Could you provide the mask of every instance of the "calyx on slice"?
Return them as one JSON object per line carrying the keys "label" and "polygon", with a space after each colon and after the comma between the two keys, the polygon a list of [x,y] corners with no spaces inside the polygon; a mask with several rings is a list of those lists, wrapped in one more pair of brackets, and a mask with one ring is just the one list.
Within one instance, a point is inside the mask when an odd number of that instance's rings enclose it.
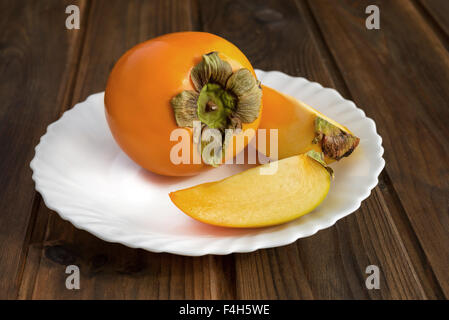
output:
{"label": "calyx on slice", "polygon": [[[260,83],[247,68],[242,68],[233,72],[230,64],[220,58],[218,52],[212,52],[202,56],[202,61],[191,70],[191,77],[195,90],[189,90],[183,91],[172,98],[171,103],[178,127],[193,127],[193,121],[201,121],[202,131],[209,129],[216,129],[220,131],[222,139],[222,151],[221,158],[225,153],[225,149],[229,141],[225,140],[232,138],[231,132],[237,129],[242,129],[242,123],[251,123],[258,119],[260,113],[262,93]],[[207,164],[216,165],[217,161],[216,156],[205,153],[202,158]],[[200,153],[204,144],[198,144]]]}
{"label": "calyx on slice", "polygon": [[322,149],[324,153],[330,158],[337,160],[339,160],[343,157],[349,156],[353,151],[359,142],[359,138],[353,135],[344,129],[330,122],[323,117],[317,116],[315,119],[315,132],[316,136],[312,142],[316,144],[321,144]]}
{"label": "calyx on slice", "polygon": [[[322,154],[313,151],[305,154],[293,156],[273,163],[255,167],[217,182],[207,183],[170,193],[170,197],[174,204],[185,213],[193,218],[206,223],[219,226],[243,228],[248,227],[259,227],[275,225],[290,221],[308,213],[315,209],[325,198],[329,190],[332,174],[324,162]],[[260,169],[272,165],[278,165],[275,173],[271,175],[261,175]]]}

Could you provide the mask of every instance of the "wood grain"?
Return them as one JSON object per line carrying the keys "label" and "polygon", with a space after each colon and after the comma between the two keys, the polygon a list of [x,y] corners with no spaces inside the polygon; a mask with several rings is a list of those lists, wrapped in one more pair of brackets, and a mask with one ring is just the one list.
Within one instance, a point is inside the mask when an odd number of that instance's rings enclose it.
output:
{"label": "wood grain", "polygon": [[2,99],[0,106],[0,172],[0,205],[0,299],[5,298],[12,299],[16,297],[23,267],[27,252],[27,226],[33,219],[32,211],[40,201],[35,196],[29,163],[34,155],[34,147],[50,122],[56,119],[58,112],[56,106],[63,104],[66,98],[66,90],[73,77],[73,70],[77,62],[81,32],[76,30],[70,31],[65,28],[65,7],[70,4],[78,4],[82,13],[85,7],[84,1],[30,1],[25,4],[17,1],[0,1],[0,95]]}
{"label": "wood grain", "polygon": [[[326,1],[309,1],[325,39],[342,73],[348,87],[356,103],[362,106],[369,116],[375,119],[385,147],[386,170],[402,204],[412,227],[446,297],[449,293],[449,251],[445,249],[449,244],[449,221],[447,197],[449,174],[447,166],[449,145],[441,138],[447,135],[449,130],[446,123],[449,118],[448,92],[445,88],[449,78],[449,55],[440,40],[410,1],[341,1],[339,8],[331,8]],[[365,15],[364,10],[368,4],[377,4],[381,7],[381,29],[368,31],[364,25]]]}
{"label": "wood grain", "polygon": [[[435,21],[444,33],[443,37],[445,37],[445,42],[447,42],[449,38],[449,2],[445,0],[418,0],[418,5],[421,4],[427,11]],[[436,31],[439,32],[439,30]]]}

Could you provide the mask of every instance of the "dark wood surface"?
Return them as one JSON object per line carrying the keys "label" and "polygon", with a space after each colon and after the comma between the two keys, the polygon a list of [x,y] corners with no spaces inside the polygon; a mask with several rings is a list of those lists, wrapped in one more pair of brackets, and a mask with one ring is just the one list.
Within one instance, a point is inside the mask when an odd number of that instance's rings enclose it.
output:
{"label": "dark wood surface", "polygon": [[[445,137],[449,135],[449,8],[447,0],[340,0],[337,5],[327,0],[232,0],[154,0],[32,1],[0,0],[0,169],[0,298],[13,299],[299,299],[447,299],[449,295],[449,143]],[[248,253],[223,256],[186,257],[167,254],[157,254],[105,242],[77,229],[47,208],[34,188],[29,167],[36,145],[47,126],[73,105],[95,92],[103,91],[109,73],[115,61],[129,48],[142,41],[165,33],[186,30],[201,30],[224,36],[242,49],[256,68],[281,71],[296,76],[302,76],[338,90],[345,97],[352,100],[375,120],[385,148],[386,167],[380,177],[379,184],[358,210],[332,227],[287,246]],[[81,271],[81,290],[65,289],[65,266],[77,264]],[[365,8],[372,3],[381,9],[381,30],[365,29]],[[379,266],[381,273],[381,290],[368,290],[365,285],[365,267],[373,264]],[[78,4],[81,12],[81,30],[67,30],[65,9],[68,4]]]}

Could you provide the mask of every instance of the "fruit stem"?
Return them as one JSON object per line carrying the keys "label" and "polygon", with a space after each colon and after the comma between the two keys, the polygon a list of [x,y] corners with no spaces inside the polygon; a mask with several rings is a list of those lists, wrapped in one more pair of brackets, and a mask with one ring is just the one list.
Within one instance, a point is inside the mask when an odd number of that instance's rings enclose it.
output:
{"label": "fruit stem", "polygon": [[223,89],[220,85],[213,83],[206,83],[201,90],[197,102],[197,113],[200,120],[210,128],[217,129],[223,129],[227,127],[228,123],[228,118],[235,108],[236,99],[234,98],[232,94]]}

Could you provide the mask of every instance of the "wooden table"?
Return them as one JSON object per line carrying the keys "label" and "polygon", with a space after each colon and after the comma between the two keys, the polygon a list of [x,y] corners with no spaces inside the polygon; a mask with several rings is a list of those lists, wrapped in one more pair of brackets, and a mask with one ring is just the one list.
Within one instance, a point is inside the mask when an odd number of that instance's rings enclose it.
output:
{"label": "wooden table", "polygon": [[[448,210],[449,158],[449,1],[443,0],[327,0],[283,1],[171,0],[149,1],[99,0],[30,1],[0,0],[0,7],[0,186],[0,298],[25,299],[303,299],[444,299],[449,297],[449,214]],[[47,208],[34,188],[29,167],[35,147],[49,124],[59,118],[63,112],[92,93],[103,91],[110,70],[121,54],[137,43],[162,34],[182,30],[203,30],[226,37],[242,49],[256,68],[281,71],[306,78],[337,89],[345,97],[352,100],[375,120],[385,148],[386,167],[377,186],[361,208],[332,227],[287,246],[250,253],[221,256],[186,257],[168,254],[157,254],[105,242],[74,227]],[[81,272],[81,290],[67,290],[65,268],[71,264],[79,265]],[[66,7],[74,3],[80,7],[81,25],[79,30],[65,29]],[[380,7],[380,30],[367,30],[365,8],[372,3]],[[380,290],[368,290],[365,285],[367,265],[380,266]]]}

